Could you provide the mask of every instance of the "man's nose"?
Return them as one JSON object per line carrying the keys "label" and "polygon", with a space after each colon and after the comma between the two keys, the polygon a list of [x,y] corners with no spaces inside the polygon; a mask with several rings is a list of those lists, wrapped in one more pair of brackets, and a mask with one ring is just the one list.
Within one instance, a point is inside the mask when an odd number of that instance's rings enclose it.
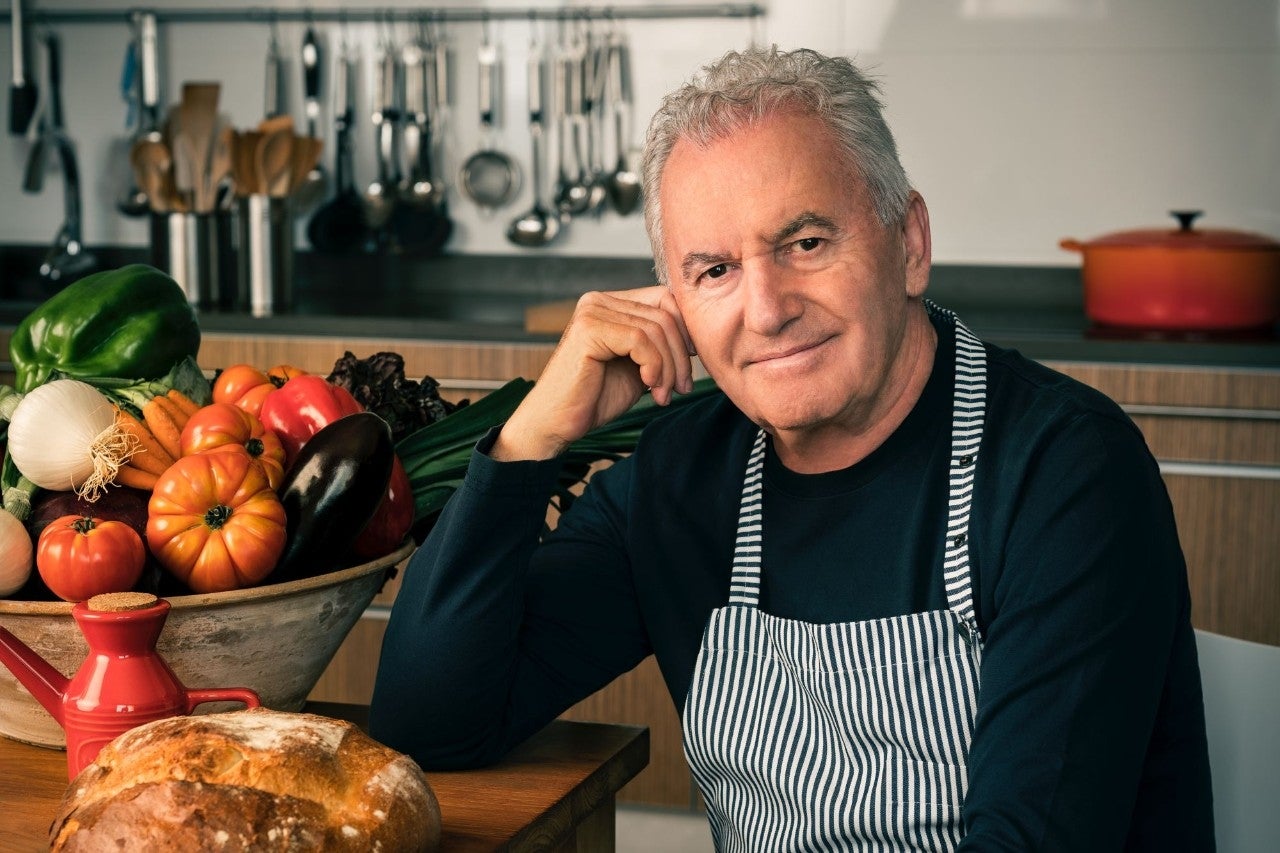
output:
{"label": "man's nose", "polygon": [[765,336],[778,334],[789,322],[800,316],[803,311],[803,301],[792,277],[768,257],[762,257],[743,264],[744,303],[743,308],[743,323],[746,331]]}

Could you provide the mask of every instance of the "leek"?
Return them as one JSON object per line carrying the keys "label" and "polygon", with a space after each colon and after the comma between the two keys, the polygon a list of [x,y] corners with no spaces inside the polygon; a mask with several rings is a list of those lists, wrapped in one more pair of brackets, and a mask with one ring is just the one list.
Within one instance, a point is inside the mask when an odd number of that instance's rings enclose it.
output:
{"label": "leek", "polygon": [[[406,435],[395,447],[408,476],[415,501],[415,525],[437,513],[460,485],[467,469],[474,446],[492,428],[507,421],[533,385],[532,381],[517,377],[485,396],[435,422]],[[659,406],[648,396],[643,397],[625,413],[573,443],[563,455],[560,481],[551,503],[563,512],[573,500],[572,488],[585,480],[593,463],[618,460],[633,451],[645,426],[659,416],[717,393],[717,389],[710,377],[696,381],[690,394],[676,395],[668,406]]]}

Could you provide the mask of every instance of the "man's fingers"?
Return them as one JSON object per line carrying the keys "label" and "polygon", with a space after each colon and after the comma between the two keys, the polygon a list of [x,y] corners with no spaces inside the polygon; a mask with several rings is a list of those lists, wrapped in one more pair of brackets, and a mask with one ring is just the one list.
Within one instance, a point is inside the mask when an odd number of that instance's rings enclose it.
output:
{"label": "man's fingers", "polygon": [[667,404],[675,391],[687,391],[691,384],[691,364],[683,324],[666,289],[659,287],[619,292],[586,294],[580,301],[574,320],[582,323],[581,333],[589,335],[604,349],[596,358],[628,358],[638,366],[642,380],[652,391],[657,402]]}

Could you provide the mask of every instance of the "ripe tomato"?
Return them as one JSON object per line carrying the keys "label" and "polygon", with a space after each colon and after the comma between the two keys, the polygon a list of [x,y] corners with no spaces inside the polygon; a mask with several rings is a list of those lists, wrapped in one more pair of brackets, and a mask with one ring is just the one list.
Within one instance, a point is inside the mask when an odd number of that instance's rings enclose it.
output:
{"label": "ripe tomato", "polygon": [[232,404],[215,402],[201,408],[192,415],[182,430],[180,445],[183,456],[204,452],[221,451],[231,448],[243,448],[263,466],[272,489],[276,489],[283,478],[285,458],[284,446],[274,432],[266,430],[255,415]]}
{"label": "ripe tomato", "polygon": [[287,516],[261,465],[243,449],[231,447],[223,451],[184,456],[167,469],[157,481],[148,506],[147,541],[156,560],[196,592],[216,592],[240,588],[262,582],[274,568],[285,546]]}
{"label": "ripe tomato", "polygon": [[133,528],[122,522],[72,514],[59,517],[44,529],[38,540],[36,563],[41,578],[53,593],[67,601],[81,601],[102,593],[128,591],[139,581],[146,558],[146,551],[141,538]]}
{"label": "ripe tomato", "polygon": [[360,558],[369,560],[378,558],[390,553],[401,545],[413,524],[415,512],[415,502],[409,478],[398,456],[393,456],[393,466],[388,488],[378,508],[353,545],[353,552]]}
{"label": "ripe tomato", "polygon": [[266,397],[295,376],[306,375],[306,371],[291,365],[277,365],[264,372],[252,365],[243,363],[231,366],[221,371],[213,383],[212,392],[212,402],[231,403],[257,416]]}

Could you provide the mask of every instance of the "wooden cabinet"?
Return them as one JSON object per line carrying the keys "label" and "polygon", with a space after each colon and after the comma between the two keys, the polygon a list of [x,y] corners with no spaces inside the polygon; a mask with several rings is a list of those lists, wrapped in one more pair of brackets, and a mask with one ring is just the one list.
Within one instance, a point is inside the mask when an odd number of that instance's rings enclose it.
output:
{"label": "wooden cabinet", "polygon": [[1187,564],[1195,626],[1215,633],[1280,646],[1280,370],[1214,370],[1148,366],[1050,363],[1054,367],[1098,388],[1121,404],[1139,426],[1161,467],[1173,506]]}

